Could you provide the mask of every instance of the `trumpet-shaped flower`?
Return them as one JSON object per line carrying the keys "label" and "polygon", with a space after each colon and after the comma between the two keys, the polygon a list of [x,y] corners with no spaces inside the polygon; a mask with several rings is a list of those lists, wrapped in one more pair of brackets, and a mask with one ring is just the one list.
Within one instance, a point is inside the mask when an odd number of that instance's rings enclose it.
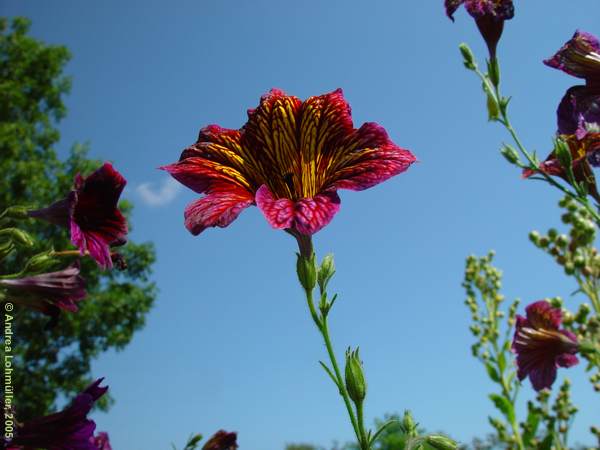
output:
{"label": "trumpet-shaped flower", "polygon": [[93,383],[75,398],[73,402],[63,411],[29,421],[17,426],[14,438],[9,442],[3,444],[9,448],[36,449],[41,448],[49,450],[98,450],[103,448],[96,445],[93,435],[96,424],[87,417],[95,401],[107,391],[108,387],[100,387],[101,378]]}
{"label": "trumpet-shaped flower", "polygon": [[562,320],[562,314],[560,309],[554,308],[546,301],[539,301],[529,305],[526,309],[526,317],[517,315],[516,327],[512,347],[517,356],[518,378],[522,380],[529,376],[533,386],[538,391],[545,388],[550,388],[555,380],[557,372],[557,367],[570,367],[578,363],[578,359],[575,355],[579,348],[576,336],[569,331],[560,328]]}
{"label": "trumpet-shaped flower", "polygon": [[88,251],[90,255],[103,268],[112,268],[112,262],[110,254],[110,246],[122,245],[126,242],[127,226],[126,220],[117,207],[117,203],[127,181],[117,172],[110,163],[106,163],[86,178],[78,174],[75,178],[74,188],[66,198],[58,201],[46,208],[29,212],[30,216],[43,219],[61,226],[65,226],[70,230],[72,243],[79,248],[82,254]]}
{"label": "trumpet-shaped flower", "polygon": [[60,309],[72,312],[78,311],[76,303],[82,300],[86,295],[84,279],[80,275],[79,263],[75,263],[64,270],[14,279],[0,279],[0,287],[6,288],[8,292],[8,300],[13,301],[51,316],[57,316]]}
{"label": "trumpet-shaped flower", "polygon": [[206,195],[188,206],[185,212],[186,227],[195,235],[210,227],[226,227],[248,206],[256,204],[272,227],[278,229],[286,229],[304,235],[312,235],[329,223],[340,208],[340,200],[336,191],[340,189],[364,190],[406,170],[416,160],[411,152],[395,145],[382,127],[374,123],[365,123],[358,129],[353,128],[350,107],[339,90],[323,95],[311,97],[304,101],[274,89],[262,97],[259,106],[248,113],[248,122],[239,130],[224,129],[214,124],[202,129],[197,142],[184,150],[178,162],[164,167],[174,178],[196,192]]}
{"label": "trumpet-shaped flower", "polygon": [[558,133],[563,134],[576,134],[580,140],[591,129],[600,127],[600,43],[596,37],[586,32],[576,31],[573,37],[561,47],[557,53],[543,62],[547,65],[563,71],[573,76],[586,79],[586,85],[571,87],[560,102],[557,113],[558,119]]}
{"label": "trumpet-shaped flower", "polygon": [[465,7],[468,12],[475,20],[479,30],[485,41],[491,58],[495,58],[497,45],[502,33],[505,20],[513,19],[514,13],[514,8],[512,0],[445,0],[445,7],[447,16],[454,22],[454,14],[460,5],[464,3]]}

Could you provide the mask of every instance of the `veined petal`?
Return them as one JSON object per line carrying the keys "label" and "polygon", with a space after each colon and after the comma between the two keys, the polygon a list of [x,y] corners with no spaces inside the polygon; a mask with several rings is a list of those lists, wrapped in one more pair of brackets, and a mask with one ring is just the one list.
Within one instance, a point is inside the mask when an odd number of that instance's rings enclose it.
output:
{"label": "veined petal", "polygon": [[345,148],[339,154],[335,168],[332,172],[332,176],[327,181],[327,186],[336,189],[364,190],[407,170],[410,165],[416,161],[415,156],[408,150],[400,148],[391,142],[385,130],[380,126],[374,123],[366,123],[344,144]]}
{"label": "veined petal", "polygon": [[344,98],[342,89],[338,89],[330,93],[311,97],[302,103],[299,131],[300,166],[297,170],[302,176],[301,184],[303,188],[300,197],[313,197],[317,192],[316,188],[323,185],[324,179],[327,173],[327,168],[337,149],[340,141],[353,132],[353,124],[351,116],[351,108]]}
{"label": "veined petal", "polygon": [[600,89],[583,86],[574,86],[567,90],[557,109],[558,129],[559,134],[571,135],[575,134],[578,139],[583,139],[589,130],[590,126],[600,127]]}
{"label": "veined petal", "polygon": [[554,361],[548,360],[544,360],[529,371],[529,375],[533,388],[537,391],[542,390],[540,389],[550,388],[554,382],[556,378],[557,373],[557,369]]}
{"label": "veined petal", "polygon": [[273,195],[267,186],[263,185],[257,190],[255,198],[256,203],[270,225],[276,229],[283,229],[292,228],[294,220],[294,202],[287,198],[275,199]]}
{"label": "veined petal", "polygon": [[217,162],[208,160],[202,157],[189,157],[172,164],[160,168],[168,172],[178,181],[187,187],[198,193],[204,193],[210,190],[214,186],[218,184],[225,183],[238,186],[246,189],[250,189],[250,184],[243,174],[237,170],[229,166],[224,165]]}
{"label": "veined petal", "polygon": [[209,227],[226,227],[238,217],[242,210],[254,203],[252,196],[248,191],[232,183],[221,183],[209,190],[208,195],[194,202],[187,206],[184,214],[186,227],[193,235],[197,235]]}
{"label": "veined petal", "polygon": [[544,63],[550,67],[561,70],[575,77],[584,78],[589,81],[600,80],[600,43],[596,37],[589,33],[583,32],[578,30],[570,40],[564,44],[554,56],[545,60]]}
{"label": "veined petal", "polygon": [[265,184],[258,189],[256,196],[256,204],[263,213],[268,222],[273,228],[280,229],[294,228],[300,233],[306,235],[312,235],[328,224],[339,210],[340,206],[340,201],[339,197],[335,191],[329,191],[323,192],[311,198],[303,198],[295,202],[287,198],[276,199]]}
{"label": "veined petal", "polygon": [[247,153],[253,153],[258,165],[262,170],[262,183],[267,183],[278,192],[284,192],[287,188],[283,179],[286,174],[295,172],[298,162],[298,150],[297,127],[299,113],[302,103],[297,97],[285,95],[283,91],[274,89],[261,97],[259,106],[248,113],[249,118],[243,129],[242,142],[242,148],[248,149]]}

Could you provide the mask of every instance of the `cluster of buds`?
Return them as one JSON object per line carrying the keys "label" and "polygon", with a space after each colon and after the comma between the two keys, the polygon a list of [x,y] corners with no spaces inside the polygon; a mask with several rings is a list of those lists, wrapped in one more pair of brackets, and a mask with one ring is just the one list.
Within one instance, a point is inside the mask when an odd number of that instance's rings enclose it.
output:
{"label": "cluster of buds", "polygon": [[529,236],[532,243],[553,257],[557,263],[563,267],[566,274],[590,280],[600,278],[600,255],[593,245],[596,235],[596,226],[588,211],[569,197],[565,197],[558,203],[561,208],[565,209],[565,213],[561,216],[562,222],[570,227],[569,234],[559,234],[556,229],[550,229],[545,236],[536,231],[532,231]]}

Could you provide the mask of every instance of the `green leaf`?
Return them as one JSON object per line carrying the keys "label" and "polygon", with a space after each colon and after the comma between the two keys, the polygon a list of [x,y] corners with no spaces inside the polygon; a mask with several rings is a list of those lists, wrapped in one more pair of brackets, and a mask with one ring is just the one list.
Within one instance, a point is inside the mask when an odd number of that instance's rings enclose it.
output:
{"label": "green leaf", "polygon": [[496,394],[490,394],[489,397],[492,401],[496,407],[506,418],[510,423],[514,422],[515,418],[514,405],[506,397]]}
{"label": "green leaf", "polygon": [[496,369],[491,363],[487,362],[486,361],[485,365],[488,375],[492,381],[497,382],[495,383],[500,383],[500,377],[497,370]]}

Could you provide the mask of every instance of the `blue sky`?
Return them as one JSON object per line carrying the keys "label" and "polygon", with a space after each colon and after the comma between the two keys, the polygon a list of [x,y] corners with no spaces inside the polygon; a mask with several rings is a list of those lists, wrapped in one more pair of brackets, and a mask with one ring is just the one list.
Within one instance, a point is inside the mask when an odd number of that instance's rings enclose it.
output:
{"label": "blue sky", "polygon": [[[521,297],[524,304],[558,294],[575,306],[581,299],[568,297],[576,287],[549,258],[528,243],[527,232],[559,225],[558,194],[544,184],[525,181],[498,153],[499,145],[509,137],[496,125],[487,123],[478,81],[462,67],[457,45],[467,40],[482,61],[485,48],[471,19],[461,10],[454,25],[444,15],[442,0],[412,1],[285,0],[97,2],[6,0],[0,6],[1,15],[25,15],[33,20],[32,34],[47,42],[67,45],[74,56],[66,71],[73,76],[73,89],[66,101],[70,113],[60,126],[62,155],[75,142],[90,141],[93,157],[112,161],[128,180],[126,196],[135,202],[132,239],[155,241],[158,255],[154,277],[161,291],[144,329],[123,352],[105,354],[94,363],[94,376],[105,376],[116,402],[109,414],[94,413],[99,430],[108,430],[115,450],[167,449],[172,441],[180,445],[193,430],[208,435],[220,428],[238,431],[241,449],[281,450],[287,442],[309,442],[325,445],[353,437],[341,401],[317,362],[326,356],[295,279],[295,244],[287,234],[272,230],[255,207],[247,210],[228,229],[211,229],[195,238],[183,227],[183,208],[198,196],[174,184],[156,167],[175,161],[184,147],[194,142],[200,127],[212,123],[238,129],[245,121],[247,108],[256,106],[260,95],[275,86],[302,98],[342,88],[352,107],[355,125],[374,120],[384,126],[396,143],[413,151],[421,161],[404,174],[362,193],[341,191],[342,208],[331,224],[314,237],[318,254],[334,251],[338,272],[331,286],[341,296],[331,316],[332,334],[339,356],[347,345],[360,345],[369,384],[365,413],[369,422],[385,413],[412,409],[418,421],[429,430],[445,430],[464,442],[490,431],[486,418],[494,410],[486,395],[494,388],[470,353],[469,317],[461,285],[465,256],[497,250],[497,264],[505,271],[504,292],[507,298]],[[555,109],[565,90],[578,81],[541,64],[579,28],[599,35],[600,4],[596,1],[516,0],[516,18],[508,23],[499,49],[505,93],[512,95],[512,118],[525,143],[545,156],[556,128]],[[559,374],[574,380],[573,397],[581,409],[572,436],[577,441],[592,444],[587,430],[600,411],[581,365]],[[533,395],[527,381],[524,399]]]}

